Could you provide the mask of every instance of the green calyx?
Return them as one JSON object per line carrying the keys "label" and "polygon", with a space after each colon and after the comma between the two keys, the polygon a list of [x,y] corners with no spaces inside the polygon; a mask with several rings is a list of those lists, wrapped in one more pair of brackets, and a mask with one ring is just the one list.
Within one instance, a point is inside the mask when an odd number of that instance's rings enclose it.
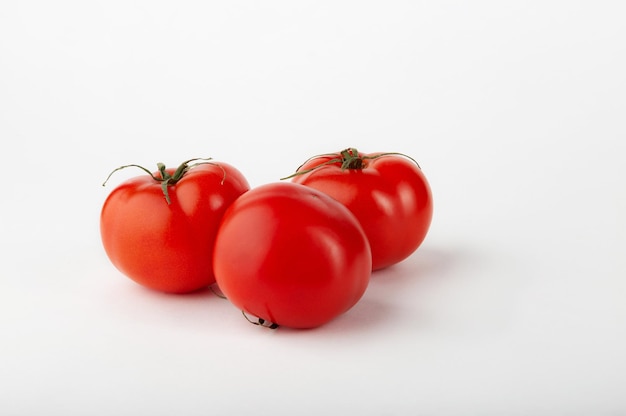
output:
{"label": "green calyx", "polygon": [[[308,159],[301,165],[297,169],[295,173],[280,179],[284,180],[288,179],[311,172],[323,166],[341,163],[340,167],[342,171],[349,169],[350,170],[363,170],[366,166],[365,160],[373,160],[385,156],[393,155],[406,157],[415,163],[418,167],[420,167],[416,160],[411,157],[401,153],[395,152],[391,152],[376,154],[371,156],[367,155],[361,155],[356,148],[347,148],[338,153],[326,154],[319,155]],[[314,159],[320,157],[326,157],[329,156],[336,156],[310,169],[305,170],[301,170],[302,166]]]}
{"label": "green calyx", "polygon": [[163,193],[168,205],[172,203],[169,194],[168,187],[175,184],[193,167],[203,164],[214,164],[209,160],[213,160],[210,158],[195,158],[186,161],[179,165],[171,176],[166,170],[166,165],[160,162],[157,165],[159,176],[154,175],[151,171],[144,167],[136,164],[131,164],[122,166],[115,169],[111,172],[101,186],[105,186],[108,181],[115,172],[130,167],[136,167],[142,170],[152,177],[155,181],[160,182]]}
{"label": "green calyx", "polygon": [[340,152],[341,157],[339,161],[341,162],[341,170],[351,169],[354,170],[359,170],[364,168],[363,157],[360,156],[358,151],[354,148],[349,148]]}

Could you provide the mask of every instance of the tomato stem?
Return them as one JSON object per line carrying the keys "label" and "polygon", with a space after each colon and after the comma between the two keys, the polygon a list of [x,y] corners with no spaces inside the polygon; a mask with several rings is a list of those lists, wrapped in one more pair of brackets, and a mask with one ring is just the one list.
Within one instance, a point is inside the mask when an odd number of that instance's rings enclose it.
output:
{"label": "tomato stem", "polygon": [[275,329],[279,327],[279,325],[275,323],[269,322],[262,318],[258,318],[256,322],[250,319],[246,313],[242,310],[243,315],[247,321],[254,325],[260,326],[271,329]]}
{"label": "tomato stem", "polygon": [[[222,299],[227,299],[227,298],[219,289],[218,291],[219,287],[215,284],[214,284],[210,286],[209,287],[210,291],[216,296]],[[218,289],[215,288],[218,287]]]}
{"label": "tomato stem", "polygon": [[[219,166],[223,173],[221,184],[223,184],[226,176],[226,173],[223,167],[217,163],[211,162],[212,158],[193,158],[181,163],[172,175],[167,172],[165,164],[160,162],[156,164],[160,177],[155,176],[151,171],[144,167],[136,164],[123,165],[113,170],[107,177],[101,186],[105,186],[108,181],[114,173],[125,168],[134,167],[141,169],[149,175],[156,181],[161,183],[161,188],[168,205],[172,203],[169,194],[168,187],[175,184],[193,167],[204,164],[213,164]],[[202,161],[197,163],[193,163],[191,162]]]}
{"label": "tomato stem", "polygon": [[[342,171],[347,169],[352,170],[360,170],[366,168],[365,160],[373,160],[385,156],[394,155],[406,157],[416,164],[418,168],[421,168],[417,161],[413,158],[405,154],[396,152],[389,152],[377,154],[370,156],[364,156],[360,154],[356,148],[347,148],[338,153],[317,155],[308,159],[296,169],[296,172],[286,177],[281,178],[281,180],[289,179],[301,175],[306,174],[326,165],[330,165],[339,163]],[[304,170],[300,170],[303,166],[312,160],[322,157],[327,157],[330,156],[337,156],[311,168]]]}

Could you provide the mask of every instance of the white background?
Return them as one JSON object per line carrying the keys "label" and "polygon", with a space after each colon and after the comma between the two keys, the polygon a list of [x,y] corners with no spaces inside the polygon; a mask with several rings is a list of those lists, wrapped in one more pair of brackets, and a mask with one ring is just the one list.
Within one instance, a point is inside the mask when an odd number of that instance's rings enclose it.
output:
{"label": "white background", "polygon": [[[4,1],[0,5],[0,122],[2,181],[0,189],[0,413],[4,415],[341,415],[626,415],[626,165],[626,6],[620,1],[443,2],[251,1]],[[168,296],[143,289],[114,270],[103,252],[98,233],[99,211],[108,191],[140,170],[119,172],[105,189],[100,184],[112,169],[131,162],[153,168],[159,160],[173,166],[188,158],[209,156],[236,165],[255,187],[291,173],[307,157],[352,146],[366,152],[395,150],[417,158],[431,183],[436,207],[432,227],[422,247],[403,263],[375,274],[363,299],[345,315],[314,331],[268,330],[248,324],[234,307],[207,291],[187,296]]]}

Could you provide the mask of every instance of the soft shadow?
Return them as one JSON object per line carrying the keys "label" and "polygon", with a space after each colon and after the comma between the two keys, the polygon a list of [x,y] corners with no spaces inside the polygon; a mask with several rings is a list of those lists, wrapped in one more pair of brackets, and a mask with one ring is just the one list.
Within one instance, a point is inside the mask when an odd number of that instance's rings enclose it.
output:
{"label": "soft shadow", "polygon": [[[381,327],[388,326],[395,320],[405,319],[408,314],[417,322],[421,321],[419,316],[413,316],[414,310],[407,310],[406,303],[398,302],[399,298],[405,297],[409,294],[421,292],[420,288],[437,283],[454,275],[454,270],[467,264],[476,261],[477,256],[466,249],[458,248],[443,249],[435,247],[424,247],[402,262],[387,268],[373,272],[370,281],[368,288],[362,299],[352,308],[332,321],[320,327],[304,331],[319,331],[327,333],[335,333],[339,336],[343,336],[347,333],[353,335],[361,333],[368,334],[374,331],[379,331]],[[285,328],[280,328],[283,334],[303,331]]]}
{"label": "soft shadow", "polygon": [[411,256],[398,264],[376,271],[372,273],[371,283],[378,285],[399,285],[404,286],[407,281],[425,280],[433,278],[444,278],[450,274],[451,270],[469,262],[476,258],[476,255],[471,253],[465,248],[451,248],[443,249],[439,247],[425,247],[419,249]]}

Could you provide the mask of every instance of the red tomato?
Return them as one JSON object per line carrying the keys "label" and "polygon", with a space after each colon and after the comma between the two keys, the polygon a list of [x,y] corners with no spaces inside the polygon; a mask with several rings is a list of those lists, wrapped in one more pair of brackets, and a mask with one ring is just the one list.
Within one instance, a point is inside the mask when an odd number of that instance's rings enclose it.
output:
{"label": "red tomato", "polygon": [[160,164],[160,171],[149,175],[135,177],[121,184],[110,193],[101,211],[100,227],[103,246],[111,262],[124,274],[145,287],[168,293],[182,293],[191,292],[215,283],[212,260],[212,252],[219,223],[228,206],[238,197],[249,189],[248,182],[238,170],[226,163],[199,163],[191,166],[186,163],[180,166],[182,176],[163,185],[163,175],[173,177],[179,174],[173,169],[166,169]]}
{"label": "red tomato", "polygon": [[225,213],[217,235],[214,254],[214,269],[219,288],[233,304],[243,311],[275,324],[296,328],[312,328],[326,323],[354,306],[366,290],[371,272],[371,253],[365,234],[355,217],[341,204],[319,191],[291,183],[271,183],[251,190],[236,200]]}
{"label": "red tomato", "polygon": [[314,157],[305,162],[292,177],[292,181],[324,192],[348,207],[361,223],[371,246],[374,271],[397,263],[405,259],[421,245],[430,227],[433,209],[431,190],[426,178],[415,161],[408,157],[395,153],[360,153],[354,149],[347,149],[341,152]]}

